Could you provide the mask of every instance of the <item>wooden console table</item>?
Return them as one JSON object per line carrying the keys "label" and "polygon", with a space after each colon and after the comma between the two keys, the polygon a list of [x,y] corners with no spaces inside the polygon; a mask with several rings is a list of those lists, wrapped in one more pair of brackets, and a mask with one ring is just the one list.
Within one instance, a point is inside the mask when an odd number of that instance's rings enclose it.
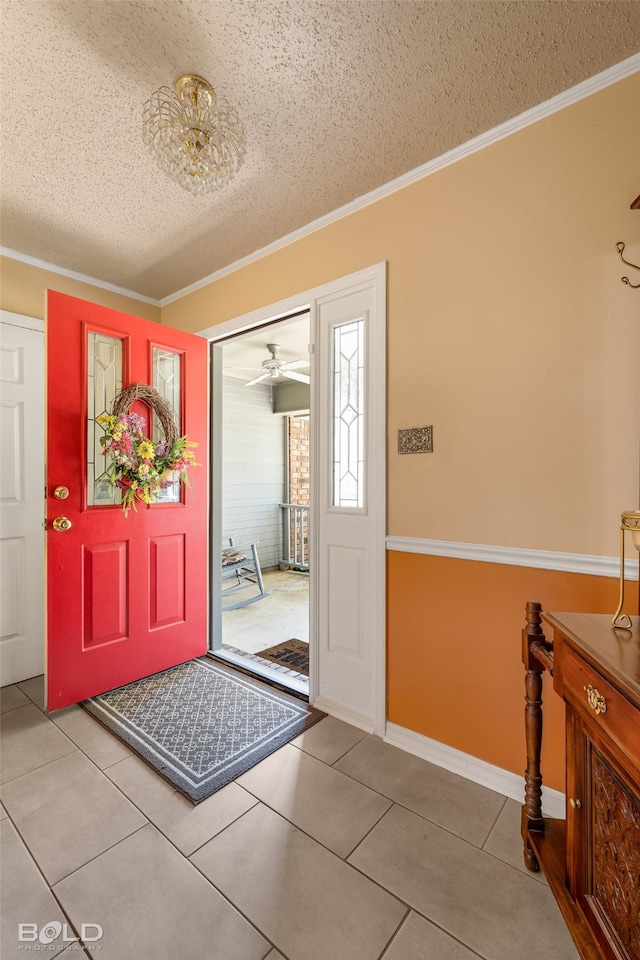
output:
{"label": "wooden console table", "polygon": [[[640,960],[640,617],[633,617],[631,631],[611,628],[609,616],[577,613],[543,614],[540,604],[529,602],[522,637],[526,690],[525,720],[527,753],[522,829],[525,863],[530,870],[543,870],[582,960]],[[541,808],[542,676],[545,669],[553,676],[553,688],[566,704],[566,821],[543,817]],[[543,623],[550,628],[553,639],[545,637]]]}

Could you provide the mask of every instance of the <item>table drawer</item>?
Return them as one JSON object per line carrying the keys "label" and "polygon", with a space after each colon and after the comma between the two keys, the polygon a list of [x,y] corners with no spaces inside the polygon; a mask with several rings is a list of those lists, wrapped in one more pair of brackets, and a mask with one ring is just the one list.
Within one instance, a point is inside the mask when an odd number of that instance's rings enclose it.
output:
{"label": "table drawer", "polygon": [[592,667],[568,646],[564,644],[562,660],[562,677],[565,699],[582,710],[590,718],[592,728],[604,733],[615,742],[635,767],[636,777],[640,777],[640,716],[633,706]]}

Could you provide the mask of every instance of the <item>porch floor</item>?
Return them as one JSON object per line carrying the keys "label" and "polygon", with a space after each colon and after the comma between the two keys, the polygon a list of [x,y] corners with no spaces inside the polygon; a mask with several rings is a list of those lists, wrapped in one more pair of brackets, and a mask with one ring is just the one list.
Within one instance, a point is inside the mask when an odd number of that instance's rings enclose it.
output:
{"label": "porch floor", "polygon": [[[308,574],[289,571],[272,570],[263,572],[264,587],[269,595],[241,609],[222,611],[222,639],[224,644],[252,654],[294,638],[309,643],[309,579]],[[250,596],[253,588],[247,588],[246,596]],[[233,596],[239,600],[243,595],[239,593]]]}

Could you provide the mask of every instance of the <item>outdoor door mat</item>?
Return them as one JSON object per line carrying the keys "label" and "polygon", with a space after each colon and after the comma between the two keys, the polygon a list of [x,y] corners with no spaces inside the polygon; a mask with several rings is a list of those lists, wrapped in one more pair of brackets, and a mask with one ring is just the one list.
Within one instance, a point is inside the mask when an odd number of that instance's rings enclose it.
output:
{"label": "outdoor door mat", "polygon": [[82,703],[86,710],[123,741],[195,803],[203,800],[325,716],[322,712],[295,698],[204,657],[190,661],[147,678],[110,691]]}
{"label": "outdoor door mat", "polygon": [[296,639],[292,639],[261,651],[256,654],[258,656],[284,666],[307,676],[309,673],[309,644]]}

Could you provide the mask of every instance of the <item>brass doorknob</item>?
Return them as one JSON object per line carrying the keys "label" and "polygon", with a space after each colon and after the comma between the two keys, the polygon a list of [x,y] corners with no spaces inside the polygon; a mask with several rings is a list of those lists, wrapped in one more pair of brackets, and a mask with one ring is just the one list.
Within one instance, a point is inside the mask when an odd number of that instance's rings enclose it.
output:
{"label": "brass doorknob", "polygon": [[66,532],[72,527],[72,523],[67,517],[61,516],[54,519],[53,523],[53,527],[55,531],[60,532]]}
{"label": "brass doorknob", "polygon": [[571,798],[569,802],[572,809],[581,809],[582,805],[581,801],[579,799],[575,799]]}

